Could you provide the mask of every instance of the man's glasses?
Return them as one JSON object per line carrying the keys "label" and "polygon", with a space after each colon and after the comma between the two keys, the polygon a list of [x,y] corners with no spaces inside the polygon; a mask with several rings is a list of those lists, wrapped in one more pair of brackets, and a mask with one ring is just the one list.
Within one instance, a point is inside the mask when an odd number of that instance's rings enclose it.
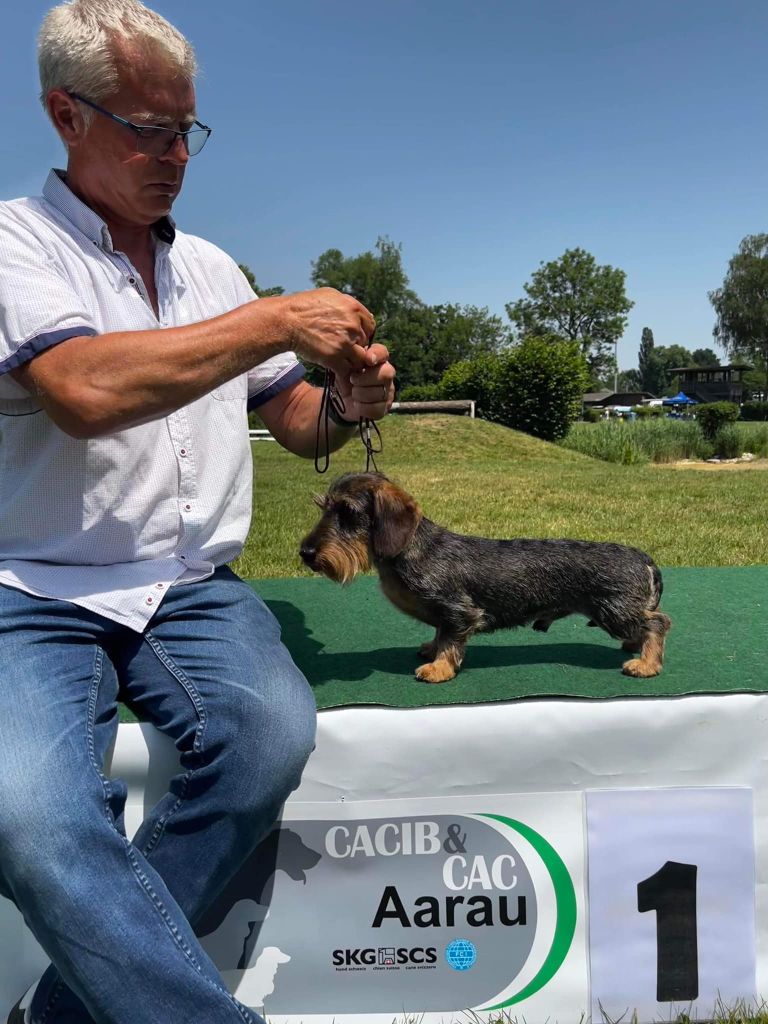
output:
{"label": "man's glasses", "polygon": [[68,92],[67,95],[133,131],[136,137],[137,151],[155,157],[163,157],[168,153],[180,137],[189,156],[197,155],[202,149],[210,136],[212,129],[198,121],[193,122],[197,127],[183,131],[152,125],[137,125],[105,109],[77,94]]}

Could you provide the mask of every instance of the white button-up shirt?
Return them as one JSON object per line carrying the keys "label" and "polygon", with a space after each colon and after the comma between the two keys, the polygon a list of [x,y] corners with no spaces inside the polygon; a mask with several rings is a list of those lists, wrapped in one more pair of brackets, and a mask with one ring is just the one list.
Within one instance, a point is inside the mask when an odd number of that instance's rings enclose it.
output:
{"label": "white button-up shirt", "polygon": [[252,468],[246,413],[301,378],[304,371],[291,352],[274,357],[168,416],[95,439],[74,439],[62,431],[8,372],[48,348],[70,338],[134,330],[158,330],[158,346],[163,344],[162,328],[185,325],[214,317],[256,298],[242,273],[229,256],[207,241],[179,232],[168,218],[155,225],[158,316],[153,311],[139,274],[124,254],[114,250],[106,223],[69,190],[61,172],[51,171],[41,196],[0,203],[0,582],[39,596],[64,599],[140,631],[144,629],[171,585],[202,579],[241,552],[251,521]]}

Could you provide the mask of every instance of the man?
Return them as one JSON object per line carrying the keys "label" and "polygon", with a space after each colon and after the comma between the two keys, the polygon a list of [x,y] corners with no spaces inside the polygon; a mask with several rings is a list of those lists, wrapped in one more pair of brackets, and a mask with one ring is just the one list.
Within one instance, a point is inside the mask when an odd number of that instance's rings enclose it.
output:
{"label": "man", "polygon": [[[351,438],[358,417],[381,418],[392,402],[394,371],[381,344],[365,348],[376,326],[367,308],[330,288],[255,301],[233,260],[210,244],[177,231],[169,215],[188,163],[211,133],[195,113],[194,52],[177,30],[135,0],[72,0],[49,11],[40,33],[39,54],[43,103],[68,152],[66,172],[51,172],[41,198],[0,203],[0,893],[14,901],[53,964],[8,1018],[42,1024],[165,1024],[257,1022],[261,1019],[230,996],[194,934],[194,923],[268,830],[300,776],[314,741],[315,709],[311,691],[280,642],[279,627],[263,603],[225,565],[241,551],[250,523],[251,474],[246,412],[249,397],[275,438],[297,455],[312,455],[321,393],[305,382],[294,352],[335,371],[347,418],[331,427],[333,448]],[[116,734],[118,689],[137,710],[176,742],[182,768],[131,843],[124,835],[125,785],[105,775],[104,758]]]}

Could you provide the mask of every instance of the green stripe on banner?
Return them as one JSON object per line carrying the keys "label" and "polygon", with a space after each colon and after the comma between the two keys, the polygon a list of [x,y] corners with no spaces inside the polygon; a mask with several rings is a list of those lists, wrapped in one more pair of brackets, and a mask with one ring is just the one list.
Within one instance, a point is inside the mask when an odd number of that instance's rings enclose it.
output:
{"label": "green stripe on banner", "polygon": [[320,577],[249,580],[282,624],[284,642],[312,685],[319,708],[372,704],[397,707],[479,703],[527,698],[609,698],[768,691],[768,566],[730,568],[671,568],[663,570],[664,593],[660,608],[672,618],[663,673],[652,679],[637,679],[623,675],[620,667],[629,656],[601,630],[587,627],[585,618],[576,615],[554,623],[546,635],[523,628],[475,637],[469,642],[464,667],[454,680],[441,684],[420,683],[413,674],[420,661],[416,648],[432,636],[434,631],[397,611],[384,597],[374,576],[364,576],[344,588]]}

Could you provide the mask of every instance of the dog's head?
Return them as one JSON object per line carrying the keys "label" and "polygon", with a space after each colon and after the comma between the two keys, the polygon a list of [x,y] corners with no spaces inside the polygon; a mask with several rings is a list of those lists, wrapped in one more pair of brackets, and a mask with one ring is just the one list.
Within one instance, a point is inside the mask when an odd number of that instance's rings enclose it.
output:
{"label": "dog's head", "polygon": [[422,515],[414,499],[382,474],[376,473],[345,474],[332,484],[325,496],[316,496],[315,501],[322,510],[321,518],[313,530],[301,541],[300,556],[309,568],[341,583],[349,582],[356,574],[367,570],[373,562],[399,555],[411,542]]}

